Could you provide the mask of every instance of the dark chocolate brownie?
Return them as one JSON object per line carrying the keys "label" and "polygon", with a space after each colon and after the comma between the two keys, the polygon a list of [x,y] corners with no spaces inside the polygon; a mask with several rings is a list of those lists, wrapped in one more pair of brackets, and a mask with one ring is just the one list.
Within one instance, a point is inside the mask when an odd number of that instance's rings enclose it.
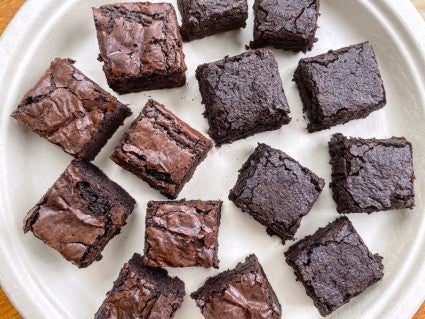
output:
{"label": "dark chocolate brownie", "polygon": [[267,46],[272,46],[276,48],[297,52],[301,51],[305,52],[311,50],[314,44],[317,40],[315,36],[319,11],[320,0],[255,0],[254,7],[254,28],[253,32],[254,40],[249,44],[255,48]]}
{"label": "dark chocolate brownie", "polygon": [[145,253],[145,265],[156,267],[177,267],[200,266],[207,268],[211,267],[218,268],[219,262],[217,255],[218,247],[218,231],[220,223],[222,201],[193,201],[152,201],[148,202],[146,218],[145,245],[144,251]]}
{"label": "dark chocolate brownie", "polygon": [[307,127],[309,132],[313,132],[326,129],[339,124],[343,124],[355,119],[365,118],[371,113],[385,106],[386,100],[384,88],[373,48],[368,42],[358,44],[313,57],[301,59],[294,75],[294,80],[298,87],[303,104],[303,110],[307,115],[310,122]]}
{"label": "dark chocolate brownie", "polygon": [[242,28],[246,27],[246,20],[248,17],[248,7],[247,0],[177,0],[178,7],[182,17],[181,34],[184,41],[190,41],[202,38],[221,32]]}
{"label": "dark chocolate brownie", "polygon": [[183,86],[186,82],[185,72],[186,68],[182,46],[182,41],[174,8],[170,3],[136,2],[134,3],[121,3],[104,5],[99,8],[93,8],[93,12],[100,52],[99,59],[104,62],[103,68],[109,85],[112,89],[121,94],[148,90],[170,88]]}
{"label": "dark chocolate brownie", "polygon": [[57,59],[52,62],[50,67],[31,90],[25,94],[17,109],[10,115],[21,123],[49,141],[59,146],[66,152],[79,159],[93,160],[112,135],[123,122],[125,118],[131,115],[131,110],[84,75],[78,69],[73,66],[74,61],[70,59]]}
{"label": "dark chocolate brownie", "polygon": [[245,263],[239,263],[234,269],[225,271],[213,277],[208,278],[204,285],[199,289],[191,294],[191,298],[195,300],[204,317],[208,319],[216,318],[225,319],[244,319],[248,318],[263,319],[281,319],[281,306],[256,256],[251,255],[246,258]]}
{"label": "dark chocolate brownie", "polygon": [[333,197],[337,205],[337,212],[342,213],[372,213],[370,212],[414,207],[414,174],[412,154],[412,145],[406,139],[393,137],[389,139],[371,139],[347,138],[340,134],[334,134],[329,143],[332,171],[332,182],[330,186],[333,192]]}
{"label": "dark chocolate brownie", "polygon": [[382,257],[376,254],[373,256],[347,217],[341,217],[325,227],[318,230],[312,235],[306,237],[290,247],[285,254],[287,263],[294,268],[297,279],[302,282],[308,295],[312,298],[321,315],[325,317],[360,293],[383,277],[383,270]]}
{"label": "dark chocolate brownie", "polygon": [[229,197],[242,211],[247,213],[260,223],[267,227],[267,232],[271,235],[278,235],[284,242],[289,239],[293,239],[303,217],[308,214],[324,186],[324,180],[316,175],[283,152],[260,143],[239,171],[237,183],[230,192]]}
{"label": "dark chocolate brownie", "polygon": [[126,219],[132,212],[136,201],[123,189],[107,177],[100,169],[89,163],[79,160],[73,160],[64,172],[36,205],[29,212],[24,221],[24,232],[32,231],[35,236],[60,253],[69,261],[81,268],[89,266],[92,262],[102,259],[102,250],[115,235],[119,234],[121,229],[126,223]]}
{"label": "dark chocolate brownie", "polygon": [[157,189],[168,198],[175,199],[184,185],[192,176],[196,168],[204,159],[212,146],[212,142],[180,119],[162,105],[155,101],[150,99],[126,132],[111,157],[114,162],[146,181],[152,187]]}
{"label": "dark chocolate brownie", "polygon": [[290,122],[289,109],[282,85],[277,63],[271,51],[266,48],[247,52],[237,56],[198,66],[196,74],[202,97],[202,103],[205,104],[206,110],[204,114],[210,125],[209,134],[215,141],[219,145],[248,137],[257,133],[277,129]]}
{"label": "dark chocolate brownie", "polygon": [[95,315],[95,319],[128,318],[151,319],[169,319],[174,317],[175,313],[180,307],[183,301],[185,294],[185,287],[183,282],[177,277],[170,277],[165,269],[158,268],[154,268],[143,265],[143,257],[136,253],[123,267],[120,272],[118,279],[114,282],[112,290],[107,293],[106,298],[101,306]]}

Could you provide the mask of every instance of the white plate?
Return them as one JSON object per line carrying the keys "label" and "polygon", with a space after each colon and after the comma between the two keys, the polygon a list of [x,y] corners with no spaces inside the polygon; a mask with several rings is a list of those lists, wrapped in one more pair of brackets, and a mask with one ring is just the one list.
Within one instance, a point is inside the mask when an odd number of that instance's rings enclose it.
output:
{"label": "white plate", "polygon": [[[333,314],[329,318],[411,318],[425,295],[425,223],[423,190],[425,186],[425,132],[424,128],[425,24],[408,0],[322,0],[317,43],[309,56],[366,40],[374,45],[387,92],[388,106],[364,119],[318,133],[308,134],[305,129],[306,123],[302,116],[300,99],[291,78],[298,61],[303,55],[274,50],[293,117],[292,122],[279,130],[260,134],[213,150],[181,193],[180,198],[224,199],[219,254],[221,270],[207,270],[195,268],[171,269],[170,274],[179,276],[185,281],[187,294],[198,288],[206,278],[234,265],[250,253],[256,253],[282,305],[284,318],[321,318],[284,260],[283,253],[292,242],[283,247],[277,237],[270,238],[263,227],[227,200],[228,191],[235,183],[238,169],[259,141],[280,148],[330,182],[330,170],[326,143],[334,132],[341,132],[349,136],[377,137],[404,136],[413,143],[416,175],[416,208],[412,210],[353,215],[349,217],[371,250],[384,256],[385,275],[383,280]],[[9,117],[26,91],[30,89],[55,57],[69,57],[75,59],[78,68],[108,90],[101,63],[96,60],[98,50],[91,8],[109,1],[27,1],[0,40],[0,124],[0,249],[1,255],[0,274],[1,284],[21,313],[27,318],[92,318],[123,264],[136,252],[143,252],[145,206],[147,200],[164,198],[143,182],[114,164],[108,157],[119,138],[132,119],[128,119],[97,157],[95,163],[136,198],[138,205],[121,234],[111,241],[104,251],[104,258],[85,269],[79,270],[31,234],[24,235],[21,229],[24,216],[65,168],[72,158],[55,146],[19,125]],[[183,45],[188,66],[188,85],[182,88],[125,95],[120,100],[131,105],[135,117],[150,95],[162,103],[197,129],[206,132],[208,123],[202,116],[203,108],[193,72],[198,64],[243,52],[252,35],[252,1],[250,1],[250,18],[246,29],[217,35]],[[327,185],[310,214],[304,218],[296,237],[301,238],[338,217]],[[175,319],[197,319],[203,317],[187,295],[183,305]]]}

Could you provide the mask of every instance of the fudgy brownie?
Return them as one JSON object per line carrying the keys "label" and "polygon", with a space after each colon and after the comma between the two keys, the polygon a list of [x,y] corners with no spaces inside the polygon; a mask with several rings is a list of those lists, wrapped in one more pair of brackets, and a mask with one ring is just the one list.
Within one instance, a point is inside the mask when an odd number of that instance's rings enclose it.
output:
{"label": "fudgy brownie", "polygon": [[299,90],[303,105],[303,110],[307,115],[310,122],[307,127],[309,132],[324,130],[336,125],[345,123],[355,119],[365,118],[371,113],[385,106],[386,100],[384,86],[381,77],[373,48],[369,42],[359,44],[333,51],[314,57],[301,59],[295,72],[294,79]]}
{"label": "fudgy brownie", "polygon": [[207,268],[211,267],[218,268],[219,262],[217,255],[218,247],[218,231],[220,223],[222,201],[204,201],[198,200],[184,201],[149,201],[146,216],[145,245],[144,252],[145,256],[144,263],[149,266],[156,267],[177,267],[200,266]]}
{"label": "fudgy brownie", "polygon": [[93,12],[100,52],[99,59],[104,62],[103,68],[109,85],[112,89],[121,94],[148,90],[179,87],[186,83],[185,73],[186,69],[181,37],[174,8],[170,3],[136,2],[134,3],[123,3],[104,5],[99,8],[93,8]]}
{"label": "fudgy brownie", "polygon": [[119,234],[121,229],[126,223],[126,219],[132,212],[136,201],[123,189],[107,177],[100,169],[89,163],[79,160],[73,160],[64,172],[36,205],[29,212],[24,221],[24,232],[32,231],[35,236],[60,253],[68,260],[80,268],[87,267],[93,262],[102,259],[102,250],[115,235]]}
{"label": "fudgy brownie", "polygon": [[332,223],[301,240],[289,248],[285,254],[287,263],[294,268],[297,279],[302,282],[308,295],[312,298],[321,315],[325,317],[360,293],[383,277],[383,270],[382,257],[377,254],[373,255],[369,250],[347,217],[341,217]]}
{"label": "fudgy brownie", "polygon": [[324,186],[324,180],[316,175],[283,152],[260,143],[239,171],[237,183],[230,192],[229,197],[243,212],[247,213],[260,223],[267,227],[267,232],[271,235],[278,235],[284,242],[289,239],[293,239],[294,235],[299,227],[302,217],[308,214]]}
{"label": "fudgy brownie", "polygon": [[317,40],[315,36],[319,11],[320,0],[255,0],[254,7],[254,28],[253,30],[254,40],[249,44],[255,48],[267,46],[272,46],[276,48],[297,52],[301,51],[305,52],[311,50],[314,44]]}
{"label": "fudgy brownie", "polygon": [[114,282],[112,290],[107,293],[106,298],[101,306],[95,315],[95,319],[126,318],[155,319],[166,319],[173,318],[175,313],[180,307],[183,301],[185,294],[185,287],[183,282],[177,277],[170,277],[165,269],[158,268],[154,268],[143,265],[143,257],[136,253],[123,267],[120,272],[118,279]]}
{"label": "fudgy brownie", "polygon": [[277,63],[271,51],[266,48],[247,52],[237,56],[198,66],[196,74],[202,97],[202,102],[205,106],[206,110],[204,114],[210,124],[209,134],[215,141],[217,145],[228,143],[265,131],[277,129],[290,122],[289,109],[282,85]]}
{"label": "fudgy brownie", "polygon": [[266,319],[281,319],[281,306],[256,256],[251,255],[246,258],[245,263],[239,263],[234,269],[225,271],[214,277],[210,277],[201,288],[191,294],[191,298],[195,300],[204,317],[208,319],[216,318],[227,319],[243,319],[247,318]]}
{"label": "fudgy brownie", "polygon": [[131,110],[84,75],[78,69],[73,66],[74,61],[70,59],[64,59],[56,58],[48,69],[33,88],[25,94],[17,109],[10,115],[21,123],[49,141],[59,146],[66,152],[79,159],[93,160],[98,153],[117,129],[123,122],[125,118],[131,115]]}
{"label": "fudgy brownie", "polygon": [[246,27],[246,20],[248,17],[248,7],[247,0],[211,0],[207,1],[203,0],[177,0],[178,7],[182,17],[181,34],[184,41],[190,41],[202,38],[221,32],[242,28]]}
{"label": "fudgy brownie", "polygon": [[389,139],[371,139],[347,138],[340,134],[334,134],[329,143],[329,150],[331,158],[332,174],[332,180],[330,184],[337,207],[338,213],[372,213],[370,212],[414,207],[414,172],[412,154],[412,145],[406,139],[393,137]]}
{"label": "fudgy brownie", "polygon": [[175,199],[184,185],[192,176],[196,168],[204,159],[212,146],[212,142],[180,119],[156,101],[149,99],[138,117],[134,121],[124,135],[111,157],[114,162],[144,180],[152,187],[156,189],[169,198]]}

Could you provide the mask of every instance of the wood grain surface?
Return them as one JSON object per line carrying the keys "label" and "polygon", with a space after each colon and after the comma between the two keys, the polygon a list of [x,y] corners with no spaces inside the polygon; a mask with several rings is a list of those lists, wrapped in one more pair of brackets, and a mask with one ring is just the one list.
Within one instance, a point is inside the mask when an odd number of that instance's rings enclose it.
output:
{"label": "wood grain surface", "polygon": [[[2,34],[7,25],[21,6],[22,6],[25,0],[0,0],[0,35]],[[20,319],[22,318],[12,305],[8,300],[6,296],[0,286],[0,319]],[[414,5],[415,5],[425,19],[425,0],[411,0]],[[412,319],[425,319],[425,301],[424,303]]]}

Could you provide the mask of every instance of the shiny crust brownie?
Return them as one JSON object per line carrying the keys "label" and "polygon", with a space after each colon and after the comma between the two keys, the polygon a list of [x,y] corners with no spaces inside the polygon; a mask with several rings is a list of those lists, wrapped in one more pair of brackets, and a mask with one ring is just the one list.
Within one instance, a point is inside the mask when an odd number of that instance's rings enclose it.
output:
{"label": "shiny crust brownie", "polygon": [[211,0],[207,1],[203,0],[177,0],[178,7],[182,17],[181,34],[184,41],[190,41],[202,38],[221,32],[242,28],[246,27],[246,20],[248,17],[248,7],[247,0]]}
{"label": "shiny crust brownie", "polygon": [[183,301],[185,294],[185,287],[183,282],[177,277],[170,277],[165,269],[158,268],[154,268],[143,265],[143,257],[136,253],[123,267],[120,272],[117,280],[114,282],[112,290],[107,293],[106,298],[94,317],[96,319],[124,318],[163,319],[173,318],[176,312],[180,307]]}
{"label": "shiny crust brownie", "polygon": [[260,319],[281,319],[281,306],[256,256],[250,254],[243,263],[239,263],[234,269],[225,271],[213,277],[208,278],[204,285],[190,295],[200,309],[204,317],[208,319],[213,318],[218,318],[222,319],[226,318],[239,319],[253,318]]}
{"label": "shiny crust brownie", "polygon": [[301,51],[305,52],[311,50],[314,44],[317,40],[315,36],[319,11],[320,0],[255,0],[254,7],[254,27],[253,31],[254,39],[250,44],[254,48],[269,46],[277,48],[296,52]]}
{"label": "shiny crust brownie", "polygon": [[170,88],[183,86],[186,82],[185,74],[186,68],[182,47],[182,43],[174,7],[168,3],[134,2],[136,3],[123,3],[104,5],[99,8],[93,8],[93,12],[100,52],[99,59],[104,62],[103,68],[109,85],[112,89],[121,94],[148,90]]}
{"label": "shiny crust brownie", "polygon": [[74,159],[64,172],[36,205],[29,212],[24,221],[24,232],[32,231],[35,236],[54,249],[61,253],[63,257],[80,268],[86,267],[102,258],[102,250],[115,235],[119,234],[121,229],[126,223],[126,219],[132,212],[136,201],[123,189],[107,177],[100,169],[89,163]]}
{"label": "shiny crust brownie", "polygon": [[229,197],[243,212],[247,213],[260,223],[267,227],[267,232],[271,235],[278,235],[284,242],[289,239],[293,239],[303,217],[308,214],[324,186],[324,180],[316,175],[283,152],[260,143],[239,171],[238,179],[235,186],[230,192]]}
{"label": "shiny crust brownie", "polygon": [[148,202],[146,217],[144,260],[145,265],[156,267],[178,267],[199,266],[207,268],[211,267],[218,268],[219,262],[217,255],[218,247],[218,233],[220,222],[222,201],[207,201],[193,200],[191,201],[167,201],[163,202],[153,201]]}
{"label": "shiny crust brownie", "polygon": [[414,207],[414,173],[412,153],[412,145],[406,139],[393,137],[389,139],[371,139],[347,138],[340,134],[334,134],[329,143],[329,150],[331,158],[332,174],[332,182],[330,186],[333,192],[333,197],[337,205],[337,212],[342,213],[371,213],[371,212]]}
{"label": "shiny crust brownie", "polygon": [[212,142],[180,119],[162,105],[155,101],[150,99],[126,132],[111,157],[114,162],[131,172],[145,181],[152,187],[158,190],[170,199],[175,199],[184,185],[192,176],[196,168],[204,159],[212,146]]}
{"label": "shiny crust brownie", "polygon": [[203,103],[206,109],[204,114],[210,124],[209,134],[215,141],[217,145],[228,143],[265,131],[274,130],[290,122],[289,109],[282,85],[277,63],[271,51],[267,49],[260,49],[246,52],[240,55],[214,62],[201,65],[196,69],[196,77],[198,81]]}
{"label": "shiny crust brownie", "polygon": [[309,58],[301,59],[295,72],[294,79],[298,88],[303,104],[303,110],[307,115],[310,122],[307,127],[308,132],[313,132],[323,130],[339,124],[343,124],[355,119],[365,118],[371,113],[385,106],[386,102],[385,90],[381,77],[373,48],[370,43],[366,42],[351,46]]}
{"label": "shiny crust brownie", "polygon": [[324,227],[318,230],[312,235],[304,238],[289,248],[285,254],[287,263],[294,269],[297,280],[301,281],[305,288],[308,296],[312,298],[321,315],[325,317],[360,293],[383,277],[383,270],[382,257],[371,253],[347,217],[341,217]]}
{"label": "shiny crust brownie", "polygon": [[73,66],[74,61],[70,59],[64,59],[56,58],[49,68],[31,90],[25,94],[17,109],[10,115],[21,123],[49,141],[59,146],[66,152],[78,159],[93,160],[112,135],[123,122],[125,118],[131,115],[131,110],[84,75],[78,69]]}

